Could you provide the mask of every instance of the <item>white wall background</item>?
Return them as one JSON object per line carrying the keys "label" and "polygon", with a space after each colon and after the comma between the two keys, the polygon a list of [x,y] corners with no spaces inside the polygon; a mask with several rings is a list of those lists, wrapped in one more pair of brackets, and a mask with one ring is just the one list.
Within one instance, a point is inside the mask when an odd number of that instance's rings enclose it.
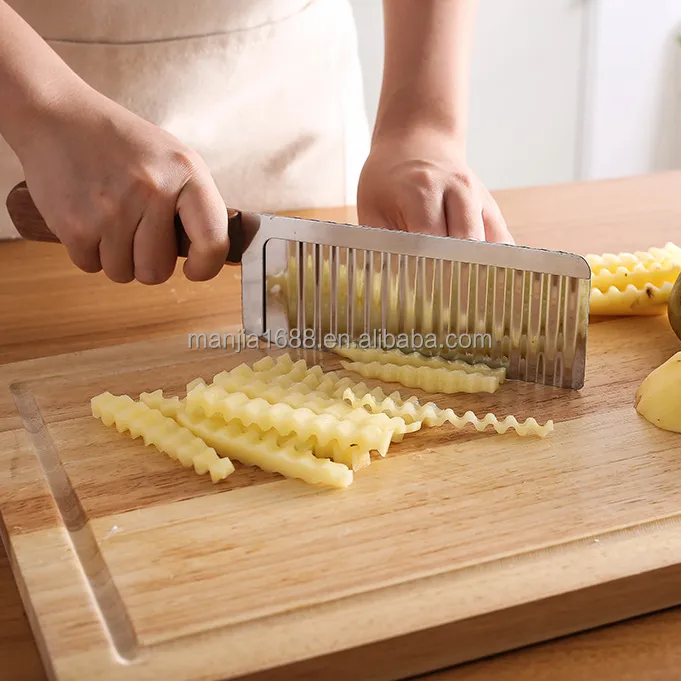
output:
{"label": "white wall background", "polygon": [[[490,189],[639,174],[681,167],[681,46],[677,39],[681,32],[681,0],[479,0],[472,71],[469,149],[470,163]],[[382,0],[351,0],[357,21],[361,57],[364,69],[367,112],[373,123],[381,82],[383,51]]]}
{"label": "white wall background", "polygon": [[598,0],[592,12],[594,25],[590,71],[591,106],[588,112],[587,145],[583,171],[585,178],[621,176],[674,168],[681,164],[681,47],[677,39],[681,32],[681,0]]}

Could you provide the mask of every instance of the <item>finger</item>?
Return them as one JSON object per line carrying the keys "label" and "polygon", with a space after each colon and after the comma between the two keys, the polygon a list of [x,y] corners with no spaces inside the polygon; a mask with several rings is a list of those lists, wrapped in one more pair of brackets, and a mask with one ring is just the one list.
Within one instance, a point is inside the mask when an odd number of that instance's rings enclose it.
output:
{"label": "finger", "polygon": [[449,236],[468,239],[485,240],[485,229],[482,214],[482,207],[472,191],[457,186],[447,189],[445,196],[446,232]]}
{"label": "finger", "polygon": [[177,260],[177,245],[174,227],[175,208],[172,201],[165,201],[152,204],[147,207],[134,234],[133,252],[134,264],[134,278],[142,284],[151,285],[161,284],[168,280],[174,272]]}
{"label": "finger", "polygon": [[78,268],[87,273],[96,273],[102,270],[101,260],[100,262],[98,244],[86,247],[67,248],[69,255],[72,261]]}
{"label": "finger", "polygon": [[211,177],[205,179],[199,175],[187,183],[180,194],[177,203],[177,211],[191,243],[184,268],[184,272],[188,279],[195,281],[204,281],[215,277],[225,264],[229,252],[228,219],[227,209]]}
{"label": "finger", "polygon": [[109,279],[118,283],[127,283],[134,280],[133,243],[136,225],[131,228],[127,225],[119,228],[109,228],[102,230],[102,236],[99,246],[99,257],[102,269]]}
{"label": "finger", "polygon": [[358,221],[359,225],[367,227],[378,228],[393,230],[397,230],[404,229],[400,226],[403,222],[402,218],[391,219],[379,212],[358,209]]}
{"label": "finger", "polygon": [[75,229],[71,226],[66,236],[62,235],[60,230],[56,230],[55,233],[66,248],[70,258],[75,265],[84,272],[91,273],[96,273],[102,270],[99,251],[99,237],[96,232],[83,229]]}
{"label": "finger", "polygon": [[506,222],[495,200],[489,195],[483,205],[483,210],[482,214],[485,230],[486,240],[499,243],[516,244],[509,230]]}
{"label": "finger", "polygon": [[447,225],[443,197],[441,190],[434,188],[420,190],[412,194],[408,195],[398,214],[398,226],[405,231],[443,236],[447,236]]}
{"label": "finger", "polygon": [[[394,199],[391,195],[385,196],[381,193],[374,192],[364,188],[361,184],[357,196],[357,210],[358,224],[367,227],[406,231],[403,219],[395,203]],[[383,211],[384,206],[391,206],[393,211]]]}

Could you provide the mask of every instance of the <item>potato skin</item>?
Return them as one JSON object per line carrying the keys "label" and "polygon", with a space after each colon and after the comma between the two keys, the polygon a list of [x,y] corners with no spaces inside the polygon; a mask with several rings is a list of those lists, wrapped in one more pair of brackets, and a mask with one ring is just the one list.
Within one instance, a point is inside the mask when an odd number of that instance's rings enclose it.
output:
{"label": "potato skin", "polygon": [[668,316],[670,324],[677,337],[681,340],[681,273],[673,286],[668,302]]}

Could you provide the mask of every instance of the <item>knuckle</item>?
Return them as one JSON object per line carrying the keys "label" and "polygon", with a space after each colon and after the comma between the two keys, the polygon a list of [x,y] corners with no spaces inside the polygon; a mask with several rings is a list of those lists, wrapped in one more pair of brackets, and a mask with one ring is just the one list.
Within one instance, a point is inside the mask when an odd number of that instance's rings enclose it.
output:
{"label": "knuckle", "polygon": [[96,205],[96,210],[93,223],[99,227],[102,228],[117,221],[120,211],[120,204],[114,200],[109,196],[100,196]]}
{"label": "knuckle", "polygon": [[119,196],[106,188],[100,188],[95,190],[87,197],[87,201],[83,204],[73,208],[71,212],[72,217],[69,229],[77,240],[84,243],[90,243],[100,237],[110,226],[119,224],[125,202],[125,196]]}
{"label": "knuckle", "polygon": [[113,218],[120,211],[120,200],[117,196],[116,185],[112,184],[110,180],[105,177],[94,184],[81,199],[79,203],[73,206],[73,210],[80,214],[87,213],[90,217],[90,221],[97,223],[105,222]]}
{"label": "knuckle", "polygon": [[172,149],[167,156],[155,163],[150,163],[139,168],[135,174],[130,192],[147,203],[156,200],[172,200],[176,198],[179,187],[187,181],[201,174],[203,170],[202,161],[198,155],[187,149]]}
{"label": "knuckle", "polygon": [[61,220],[57,229],[60,240],[68,247],[77,248],[89,248],[98,242],[98,234],[96,229],[91,222],[87,222],[78,218],[73,217]]}
{"label": "knuckle", "polygon": [[130,194],[134,196],[136,200],[141,199],[144,203],[148,203],[156,199],[163,199],[171,194],[170,188],[166,178],[158,169],[150,166],[143,166],[138,169],[133,180],[130,190]]}
{"label": "knuckle", "polygon": [[188,175],[192,176],[198,173],[202,168],[202,160],[196,152],[186,148],[174,149],[171,153],[173,163],[184,170]]}
{"label": "knuckle", "polygon": [[455,173],[454,180],[455,184],[461,189],[467,192],[473,192],[475,185],[475,181],[472,175],[468,173],[463,172]]}
{"label": "knuckle", "polygon": [[416,188],[423,193],[430,193],[437,187],[437,180],[435,172],[428,168],[420,168],[414,171],[412,180]]}
{"label": "knuckle", "polygon": [[150,195],[162,189],[163,185],[162,181],[158,173],[154,171],[151,167],[143,166],[138,169],[133,186],[135,191],[146,195]]}

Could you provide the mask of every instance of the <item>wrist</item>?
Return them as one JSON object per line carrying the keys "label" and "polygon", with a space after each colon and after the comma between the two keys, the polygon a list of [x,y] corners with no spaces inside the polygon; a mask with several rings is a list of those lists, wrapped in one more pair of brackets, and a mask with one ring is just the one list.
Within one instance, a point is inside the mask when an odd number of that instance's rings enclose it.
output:
{"label": "wrist", "polygon": [[0,115],[0,131],[21,162],[35,142],[45,135],[61,121],[67,119],[76,110],[83,111],[83,104],[88,98],[88,86],[70,73],[53,79],[38,87],[24,87],[21,83],[10,89],[12,96],[8,98],[11,102]]}
{"label": "wrist", "polygon": [[461,128],[455,125],[445,124],[439,119],[428,116],[402,116],[387,124],[377,125],[375,129],[371,144],[371,154],[380,154],[387,153],[392,155],[396,154],[419,155],[431,157],[438,157],[445,156],[449,158],[455,157],[464,162],[467,154],[466,143],[466,137]]}
{"label": "wrist", "polygon": [[454,103],[438,95],[428,95],[406,87],[404,92],[397,91],[389,95],[383,94],[375,124],[372,145],[381,144],[385,141],[398,142],[407,138],[420,137],[437,138],[458,148],[465,153],[467,130],[465,117],[458,112]]}

